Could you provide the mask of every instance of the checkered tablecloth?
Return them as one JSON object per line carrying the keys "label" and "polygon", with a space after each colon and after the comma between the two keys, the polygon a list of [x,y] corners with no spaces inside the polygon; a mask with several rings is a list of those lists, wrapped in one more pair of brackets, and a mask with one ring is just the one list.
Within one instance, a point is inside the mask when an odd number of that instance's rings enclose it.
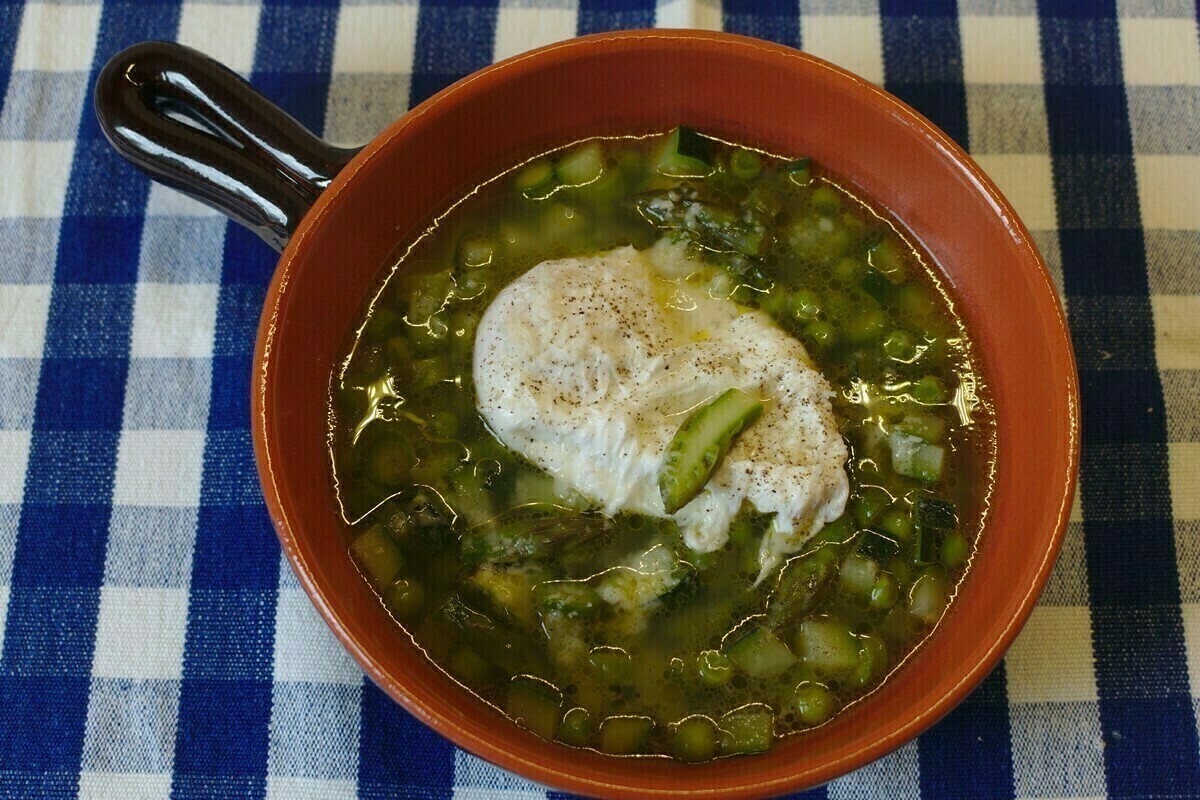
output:
{"label": "checkered tablecloth", "polygon": [[1022,213],[1064,294],[1081,372],[1084,429],[1081,492],[1059,562],[1045,596],[1002,665],[964,705],[915,743],[812,794],[834,798],[1200,798],[1197,700],[1200,696],[1200,48],[1194,4],[1180,0],[989,2],[707,0],[429,0],[388,5],[327,2],[187,2],[0,3],[0,735],[0,798],[513,798],[555,796],[453,748],[404,713],[369,683],[326,631],[283,560],[261,500],[248,431],[250,359],[259,310],[276,255],[255,238],[207,209],[147,182],[105,144],[91,111],[91,84],[107,57],[141,39],[175,39],[209,52],[246,76],[310,127],[341,143],[364,143],[414,103],[488,62],[579,33],[653,25],[723,28],[801,47],[886,86],[967,146]]}

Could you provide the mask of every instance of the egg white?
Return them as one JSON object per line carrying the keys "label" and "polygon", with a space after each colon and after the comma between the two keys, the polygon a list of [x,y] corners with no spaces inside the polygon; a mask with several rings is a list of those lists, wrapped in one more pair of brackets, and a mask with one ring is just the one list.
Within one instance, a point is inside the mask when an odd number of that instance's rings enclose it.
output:
{"label": "egg white", "polygon": [[[710,277],[723,275],[689,259],[682,245],[662,241],[645,252],[625,247],[591,257],[543,261],[504,288],[485,311],[476,334],[473,370],[480,414],[502,442],[552,475],[560,486],[595,500],[607,514],[633,512],[675,519],[688,546],[699,552],[713,552],[726,544],[730,524],[745,501],[774,519],[759,551],[762,576],[845,510],[849,489],[845,467],[847,452],[831,407],[832,390],[800,344],[762,313],[744,308],[712,291]],[[665,513],[656,478],[667,445],[691,410],[733,386],[764,401],[765,411],[736,441],[700,494],[672,516]]]}

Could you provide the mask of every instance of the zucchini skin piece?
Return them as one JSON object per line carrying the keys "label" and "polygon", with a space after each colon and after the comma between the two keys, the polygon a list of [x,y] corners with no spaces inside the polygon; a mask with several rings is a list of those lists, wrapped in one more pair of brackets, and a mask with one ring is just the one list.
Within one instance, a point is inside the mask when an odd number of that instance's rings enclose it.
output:
{"label": "zucchini skin piece", "polygon": [[696,411],[685,421],[667,446],[657,481],[666,513],[673,514],[688,503],[703,489],[737,437],[761,416],[764,407],[762,402],[754,399],[740,389],[729,389]]}

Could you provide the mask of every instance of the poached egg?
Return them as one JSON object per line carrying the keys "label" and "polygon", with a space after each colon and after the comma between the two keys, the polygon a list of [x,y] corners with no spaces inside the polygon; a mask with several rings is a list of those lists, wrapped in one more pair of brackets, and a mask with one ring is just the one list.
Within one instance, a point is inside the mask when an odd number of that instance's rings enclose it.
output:
{"label": "poached egg", "polygon": [[[727,542],[731,523],[745,502],[774,518],[758,553],[762,576],[845,510],[849,489],[845,466],[848,455],[831,407],[832,390],[801,345],[760,312],[743,308],[711,288],[723,274],[688,258],[684,245],[663,240],[644,252],[627,246],[591,257],[550,260],[536,266],[504,288],[485,311],[476,332],[473,368],[479,411],[499,440],[551,475],[564,494],[571,489],[592,500],[611,516],[623,511],[674,519],[688,546],[698,552],[716,551]],[[690,412],[730,388],[738,388],[765,403],[763,415],[737,438],[701,493],[673,515],[665,512],[656,479],[668,444]]]}

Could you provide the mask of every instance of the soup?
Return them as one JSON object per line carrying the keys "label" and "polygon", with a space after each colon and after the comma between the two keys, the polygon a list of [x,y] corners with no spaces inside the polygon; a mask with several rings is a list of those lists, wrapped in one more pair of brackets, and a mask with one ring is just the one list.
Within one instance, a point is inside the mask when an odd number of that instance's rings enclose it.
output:
{"label": "soup", "polygon": [[330,448],[349,551],[389,612],[433,661],[473,693],[541,737],[616,755],[662,755],[690,761],[769,751],[777,739],[819,726],[886,680],[940,620],[970,560],[985,517],[995,430],[969,338],[934,270],[896,222],[808,159],[788,160],[679,128],[665,135],[588,140],[534,159],[476,188],[390,261],[331,381]]}

